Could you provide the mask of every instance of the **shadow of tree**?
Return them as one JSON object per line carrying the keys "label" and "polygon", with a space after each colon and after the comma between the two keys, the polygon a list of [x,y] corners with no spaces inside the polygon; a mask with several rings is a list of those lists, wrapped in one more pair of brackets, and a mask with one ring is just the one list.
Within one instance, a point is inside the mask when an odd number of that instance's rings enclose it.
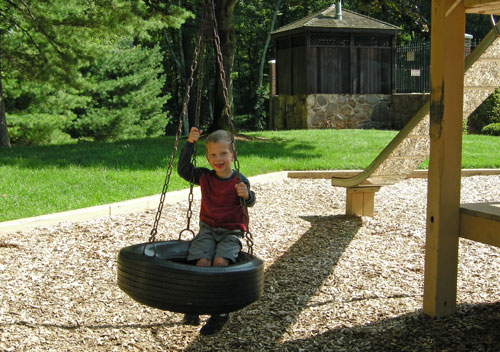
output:
{"label": "shadow of tree", "polygon": [[429,351],[500,351],[500,302],[490,304],[458,305],[456,314],[442,318],[431,318],[420,312],[408,314],[366,325],[349,328],[339,328],[314,337],[287,342],[281,345],[279,349],[285,351],[297,351],[301,350],[314,351]]}
{"label": "shadow of tree", "polygon": [[[365,325],[350,327],[339,327],[321,334],[302,339],[283,342],[283,335],[294,323],[302,311],[314,306],[326,305],[330,302],[309,302],[335,267],[343,253],[361,226],[361,218],[342,216],[313,217],[302,217],[311,223],[310,229],[282,256],[278,259],[266,270],[264,295],[261,300],[243,310],[234,313],[226,331],[231,336],[238,336],[238,338],[225,339],[219,335],[213,338],[198,337],[185,351],[237,350],[242,351],[500,351],[500,303],[471,305],[458,305],[456,314],[443,318],[430,318],[419,311]],[[363,300],[411,297],[405,294],[387,297],[373,297],[353,298],[352,301]]]}
{"label": "shadow of tree", "polygon": [[[86,142],[74,144],[62,145],[34,146],[16,146],[2,151],[0,155],[0,165],[16,165],[22,168],[39,168],[51,166],[60,167],[76,166],[85,167],[92,167],[96,166],[116,169],[137,170],[152,170],[166,167],[174,144],[174,137],[159,137],[155,138],[107,142]],[[283,158],[306,159],[312,157],[314,146],[304,143],[276,138],[271,139],[238,141],[238,151],[241,156],[257,155],[264,158]],[[178,145],[184,144],[184,139]]]}

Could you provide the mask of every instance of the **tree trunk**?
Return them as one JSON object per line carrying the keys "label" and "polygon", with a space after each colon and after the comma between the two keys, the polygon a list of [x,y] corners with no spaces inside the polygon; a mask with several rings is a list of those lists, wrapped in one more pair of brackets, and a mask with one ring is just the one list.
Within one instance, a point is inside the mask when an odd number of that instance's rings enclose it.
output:
{"label": "tree trunk", "polygon": [[2,86],[2,76],[1,65],[0,67],[0,147],[10,147],[10,141],[8,133],[7,125],[6,121],[5,108],[3,93]]}
{"label": "tree trunk", "polygon": [[[215,9],[219,35],[221,44],[221,49],[228,93],[229,104],[232,105],[232,83],[231,74],[233,65],[237,39],[233,23],[233,11],[238,0],[217,0]],[[222,85],[220,81],[220,71],[217,63],[215,75],[215,84],[214,119],[212,124],[209,129],[209,132],[219,129],[227,129],[228,125],[224,112],[226,105],[222,89]]]}
{"label": "tree trunk", "polygon": [[277,14],[279,9],[281,5],[282,0],[277,0],[275,3],[273,15],[269,31],[268,31],[261,58],[259,68],[257,84],[257,88],[260,88],[262,86],[263,78],[263,74],[266,61],[268,47],[269,47],[271,37],[271,33],[274,29],[277,17]]}

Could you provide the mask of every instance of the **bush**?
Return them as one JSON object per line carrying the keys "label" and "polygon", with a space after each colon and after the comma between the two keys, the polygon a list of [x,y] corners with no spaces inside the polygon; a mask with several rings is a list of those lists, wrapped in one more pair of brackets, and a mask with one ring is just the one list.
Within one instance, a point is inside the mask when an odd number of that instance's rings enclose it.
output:
{"label": "bush", "polygon": [[500,88],[498,88],[469,116],[468,123],[468,132],[477,134],[481,133],[484,127],[491,124],[500,123]]}
{"label": "bush", "polygon": [[256,103],[254,107],[254,113],[253,130],[263,130],[267,129],[268,114],[269,98],[269,88],[267,85],[258,88],[256,94]]}
{"label": "bush", "polygon": [[32,114],[20,115],[12,114],[7,116],[7,121],[9,137],[12,144],[34,145],[53,144],[59,144],[68,143],[71,141],[71,137],[67,134],[63,133],[62,130],[67,122],[68,117],[59,115],[55,115],[40,113],[30,113]]}
{"label": "bush", "polygon": [[88,68],[86,75],[88,83],[87,87],[83,94],[88,97],[89,103],[83,108],[75,110],[76,118],[69,123],[65,131],[76,139],[92,139],[98,141],[110,141],[120,139],[154,137],[164,134],[164,129],[170,119],[163,110],[164,105],[170,96],[162,93],[163,81],[162,55],[158,47],[151,49],[143,48],[139,46],[131,46],[129,42],[124,42],[98,59],[96,64]]}
{"label": "bush", "polygon": [[486,126],[481,130],[481,133],[484,134],[496,136],[500,136],[500,123],[494,123]]}

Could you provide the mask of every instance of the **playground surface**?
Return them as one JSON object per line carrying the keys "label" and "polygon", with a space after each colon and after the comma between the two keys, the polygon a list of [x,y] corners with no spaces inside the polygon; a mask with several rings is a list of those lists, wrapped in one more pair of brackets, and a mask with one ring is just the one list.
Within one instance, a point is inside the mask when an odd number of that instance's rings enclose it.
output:
{"label": "playground surface", "polygon": [[[137,304],[116,286],[116,260],[119,249],[128,245],[147,241],[154,219],[155,209],[76,222],[65,222],[23,231],[0,234],[0,351],[66,351],[76,349],[84,351],[237,351],[492,351],[500,349],[500,249],[461,238],[459,252],[457,313],[447,318],[432,319],[422,314],[427,179],[408,179],[394,185],[382,187],[375,197],[375,214],[374,218],[345,216],[345,188],[333,187],[328,179],[284,179],[252,184],[257,196],[257,203],[250,211],[250,227],[255,243],[255,252],[266,264],[264,295],[261,300],[231,315],[231,320],[220,334],[213,337],[200,337],[197,327],[182,325],[182,314],[161,311]],[[462,202],[498,201],[500,197],[500,175],[462,177]],[[177,239],[179,231],[186,227],[186,199],[164,207],[157,238],[161,240]],[[194,215],[196,219],[200,201],[195,200]]]}

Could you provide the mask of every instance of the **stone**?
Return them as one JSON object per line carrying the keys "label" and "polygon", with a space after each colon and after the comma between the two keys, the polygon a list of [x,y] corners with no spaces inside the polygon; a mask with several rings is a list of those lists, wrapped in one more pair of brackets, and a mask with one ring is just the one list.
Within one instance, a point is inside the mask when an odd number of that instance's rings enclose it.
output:
{"label": "stone", "polygon": [[327,104],[327,100],[324,96],[320,95],[318,96],[317,97],[317,102],[319,106],[325,106]]}
{"label": "stone", "polygon": [[329,103],[326,108],[326,112],[329,114],[333,114],[337,112],[338,110],[338,105],[334,103]]}

